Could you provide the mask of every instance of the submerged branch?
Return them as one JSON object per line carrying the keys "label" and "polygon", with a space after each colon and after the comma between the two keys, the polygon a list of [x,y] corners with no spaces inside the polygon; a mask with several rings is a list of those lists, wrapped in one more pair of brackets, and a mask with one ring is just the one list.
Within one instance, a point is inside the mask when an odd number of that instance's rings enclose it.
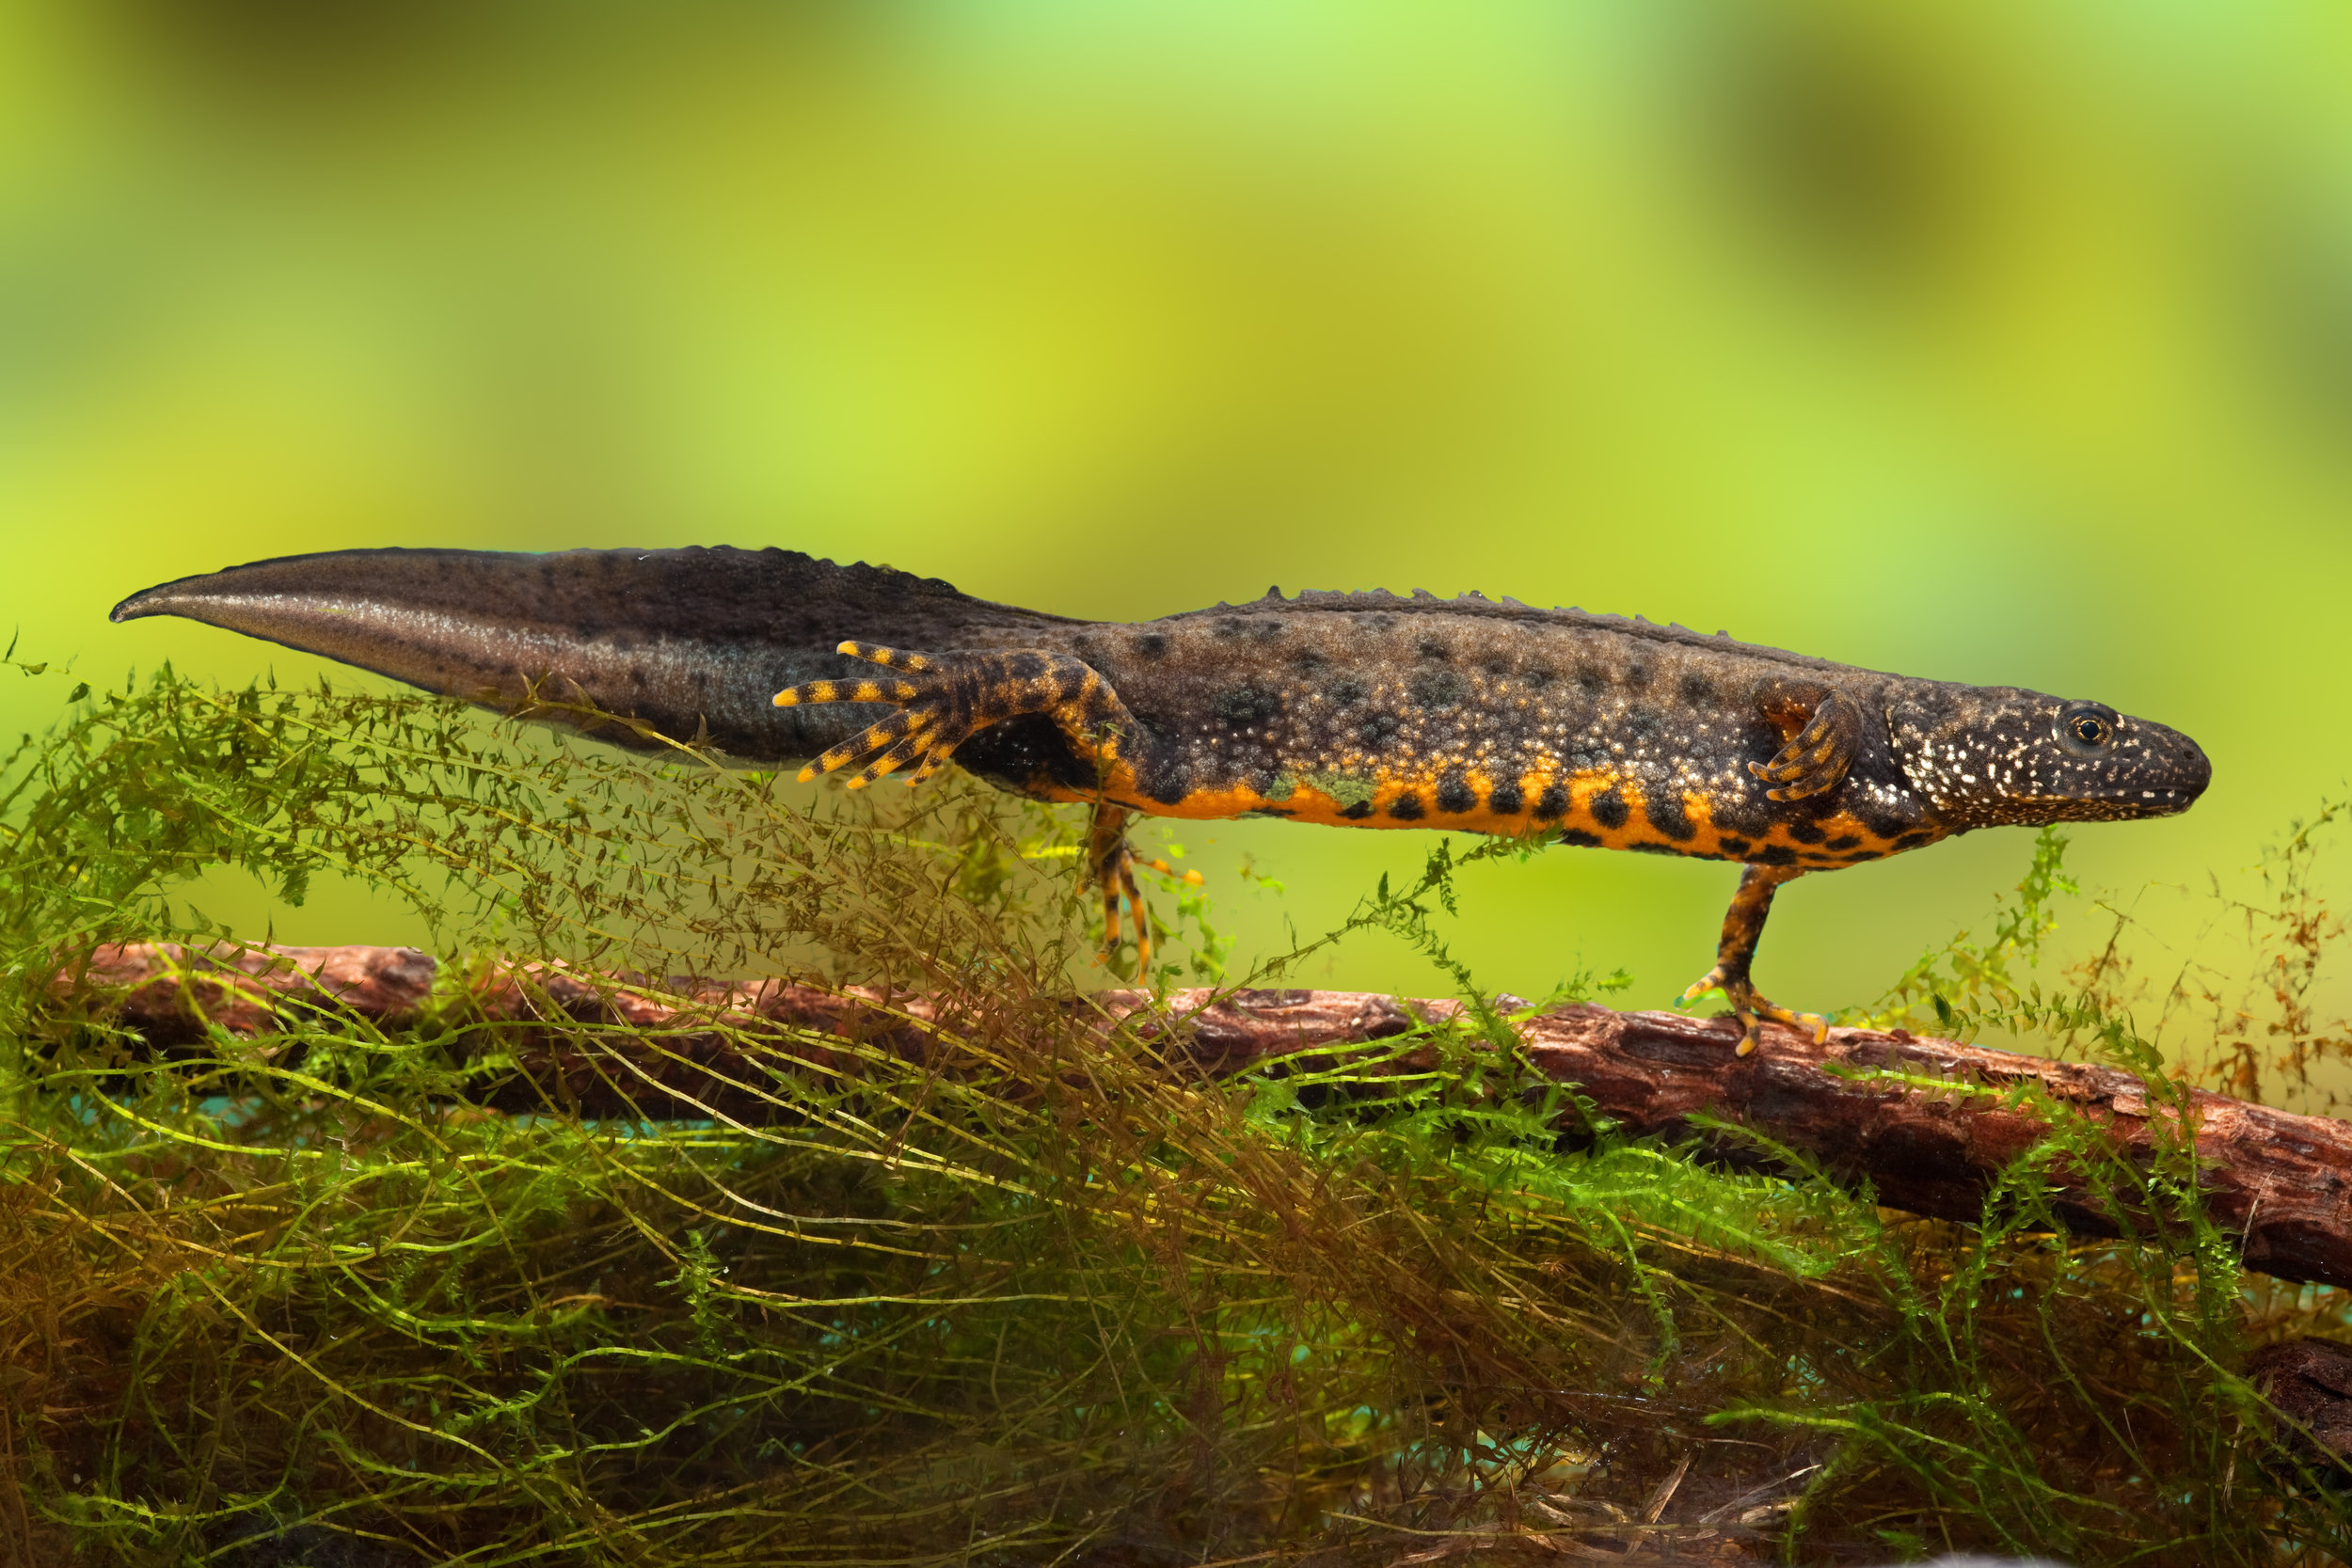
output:
{"label": "submerged branch", "polygon": [[[2352,1285],[2352,1125],[2184,1088],[2156,1098],[2135,1073],[1891,1032],[1837,1027],[1821,1045],[1799,1032],[1769,1024],[1754,1055],[1735,1056],[1736,1023],[1576,1004],[1512,1021],[1528,1063],[1627,1134],[1703,1140],[1730,1162],[1770,1165],[1774,1148],[1850,1185],[1868,1181],[1881,1204],[1937,1218],[1978,1220],[1987,1192],[2069,1112],[2100,1130],[2125,1161],[2148,1169],[2179,1139],[2172,1119],[2187,1107],[2205,1209],[2253,1269],[2288,1280]],[[839,1070],[876,1050],[916,1063],[966,1063],[974,1003],[774,982],[747,987],[515,965],[491,966],[470,979],[446,1022],[486,1026],[518,1070],[485,1092],[494,1106],[638,1117],[708,1115],[746,1121],[773,1120],[786,1106],[760,1086],[779,1070]],[[205,956],[160,943],[101,948],[86,968],[55,978],[54,995],[88,1000],[156,1047],[184,1046],[217,1027],[236,1036],[265,1036],[290,1008],[343,1013],[396,1029],[437,1015],[435,961],[412,948],[251,948]],[[1459,1018],[1462,1004],[1334,990],[1106,990],[1059,1004],[1151,1042],[1169,1073],[1224,1077],[1414,1035]],[[2116,1197],[2061,1158],[2043,1172],[2052,1211],[2071,1231],[2120,1235]],[[1424,1038],[1381,1059],[1385,1071],[1427,1070],[1438,1049]]]}

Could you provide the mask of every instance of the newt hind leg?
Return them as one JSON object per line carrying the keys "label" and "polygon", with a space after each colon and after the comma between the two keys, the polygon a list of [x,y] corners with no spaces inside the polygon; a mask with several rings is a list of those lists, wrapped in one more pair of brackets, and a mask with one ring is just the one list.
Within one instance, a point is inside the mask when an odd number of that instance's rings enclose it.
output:
{"label": "newt hind leg", "polygon": [[[1144,734],[1103,676],[1081,659],[1050,652],[1027,651],[925,655],[844,641],[835,651],[869,661],[895,674],[862,680],[815,682],[778,692],[772,701],[779,706],[850,702],[893,704],[898,711],[827,751],[800,772],[803,781],[861,763],[847,784],[854,790],[914,762],[908,784],[918,784],[950,760],[957,746],[989,726],[1025,714],[1050,716],[1105,779],[1122,764],[1132,769],[1130,752]],[[1120,945],[1120,902],[1123,895],[1130,911],[1139,975],[1148,967],[1152,949],[1150,914],[1135,876],[1135,858],[1124,838],[1130,809],[1100,799],[1086,851],[1088,874],[1104,910],[1104,958],[1107,960]]]}
{"label": "newt hind leg", "polygon": [[779,706],[850,702],[894,704],[899,710],[822,753],[798,775],[803,781],[862,762],[847,784],[857,789],[913,762],[916,765],[907,783],[918,784],[950,760],[957,746],[988,726],[1026,714],[1052,716],[1081,752],[1105,772],[1120,761],[1122,749],[1138,729],[1131,715],[1100,673],[1076,657],[1043,651],[972,652],[928,656],[845,641],[835,650],[893,671],[894,678],[812,682],[776,693],[772,703]]}
{"label": "newt hind leg", "polygon": [[1721,990],[1743,1030],[1736,1053],[1744,1056],[1756,1051],[1762,1019],[1810,1032],[1818,1044],[1827,1038],[1828,1022],[1820,1015],[1794,1012],[1772,1004],[1756,993],[1749,974],[1755,951],[1778,885],[1804,873],[1800,869],[1747,865],[1725,917],[1715,966],[1684,992],[1679,1001],[1685,1005],[1710,990]]}
{"label": "newt hind leg", "polygon": [[1136,974],[1139,981],[1148,970],[1152,950],[1151,921],[1148,908],[1135,877],[1136,858],[1126,840],[1125,831],[1132,814],[1126,807],[1104,803],[1098,807],[1089,833],[1086,851],[1088,871],[1102,903],[1104,923],[1103,959],[1108,963],[1120,944],[1120,902],[1123,894],[1130,913],[1136,954]]}

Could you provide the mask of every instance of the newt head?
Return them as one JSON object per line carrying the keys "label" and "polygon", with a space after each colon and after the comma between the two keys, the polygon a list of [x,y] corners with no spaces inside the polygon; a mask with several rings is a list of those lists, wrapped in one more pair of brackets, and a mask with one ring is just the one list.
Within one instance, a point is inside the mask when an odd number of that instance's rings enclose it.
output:
{"label": "newt head", "polygon": [[2211,763],[2197,743],[2182,733],[2094,702],[2064,699],[2015,689],[1943,687],[1907,692],[1888,708],[1888,734],[1903,773],[1938,819],[1958,830],[1998,825],[2040,825],[2061,821],[2122,819],[2173,815],[2185,810],[2201,795],[2211,779]]}

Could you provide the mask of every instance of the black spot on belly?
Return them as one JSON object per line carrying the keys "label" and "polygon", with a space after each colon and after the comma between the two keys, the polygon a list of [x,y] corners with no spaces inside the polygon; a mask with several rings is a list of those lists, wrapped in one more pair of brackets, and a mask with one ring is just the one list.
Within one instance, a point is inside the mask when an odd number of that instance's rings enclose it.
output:
{"label": "black spot on belly", "polygon": [[1553,820],[1565,816],[1569,808],[1570,798],[1564,786],[1556,783],[1548,785],[1540,794],[1534,807],[1534,816],[1540,820]]}
{"label": "black spot on belly", "polygon": [[1613,785],[1591,798],[1587,808],[1591,816],[1604,828],[1613,831],[1622,829],[1629,818],[1629,806],[1618,786]]}
{"label": "black spot on belly", "polygon": [[1388,809],[1388,813],[1393,819],[1409,821],[1421,819],[1424,815],[1424,808],[1419,796],[1408,791],[1393,801]]}
{"label": "black spot on belly", "polygon": [[1788,826],[1788,834],[1801,844],[1811,845],[1820,844],[1827,836],[1823,831],[1810,822],[1799,821]]}
{"label": "black spot on belly", "polygon": [[1368,694],[1368,689],[1362,681],[1352,678],[1343,678],[1331,683],[1327,689],[1327,694],[1332,704],[1341,706],[1349,706],[1362,702]]}
{"label": "black spot on belly", "polygon": [[1712,684],[1702,674],[1692,673],[1683,674],[1677,687],[1682,700],[1695,707],[1709,704],[1714,700],[1715,692]]}
{"label": "black spot on belly", "polygon": [[1658,854],[1673,854],[1677,852],[1671,845],[1644,840],[1626,844],[1622,847],[1636,852]]}
{"label": "black spot on belly", "polygon": [[1138,784],[1149,799],[1163,804],[1174,804],[1184,800],[1192,790],[1192,770],[1184,763],[1174,763],[1153,770],[1148,778],[1138,779]]}
{"label": "black spot on belly", "polygon": [[1866,812],[1858,815],[1866,831],[1874,836],[1883,839],[1892,839],[1907,835],[1916,826],[1918,818],[1915,814],[1896,814],[1882,812]]}
{"label": "black spot on belly", "polygon": [[1686,814],[1683,802],[1678,794],[1661,793],[1645,800],[1645,813],[1651,824],[1667,838],[1678,843],[1692,839],[1696,831]]}
{"label": "black spot on belly", "polygon": [[1932,833],[1922,832],[1909,832],[1901,834],[1894,839],[1892,848],[1898,851],[1917,847],[1932,841],[1933,837]]}
{"label": "black spot on belly", "polygon": [[1831,851],[1842,851],[1851,849],[1862,843],[1861,838],[1849,834],[1828,839],[1823,847]]}
{"label": "black spot on belly", "polygon": [[1848,864],[1881,858],[1881,851],[1867,848],[1852,850],[1842,857]]}
{"label": "black spot on belly", "polygon": [[1133,647],[1137,655],[1148,659],[1159,659],[1168,652],[1168,641],[1165,633],[1148,632],[1136,635],[1132,639]]}
{"label": "black spot on belly", "polygon": [[1775,866],[1787,866],[1798,863],[1798,852],[1786,846],[1767,846],[1758,853],[1750,857],[1749,863]]}
{"label": "black spot on belly", "polygon": [[1468,813],[1475,809],[1478,803],[1476,794],[1467,781],[1459,775],[1451,775],[1441,780],[1436,793],[1436,806],[1441,812],[1459,815]]}
{"label": "black spot on belly", "polygon": [[1359,820],[1372,815],[1375,808],[1369,800],[1359,800],[1350,803],[1341,810],[1339,814],[1342,817],[1352,820]]}
{"label": "black spot on belly", "polygon": [[1408,689],[1412,702],[1418,706],[1434,711],[1445,711],[1458,706],[1468,692],[1468,681],[1454,670],[1441,668],[1419,672],[1409,680]]}
{"label": "black spot on belly", "polygon": [[1750,847],[1750,841],[1745,838],[1733,835],[1722,835],[1719,839],[1719,847],[1726,857],[1737,859],[1743,857]]}
{"label": "black spot on belly", "polygon": [[1601,846],[1603,841],[1597,836],[1581,830],[1568,829],[1560,833],[1559,842],[1572,847],[1597,847]]}
{"label": "black spot on belly", "polygon": [[1490,792],[1488,804],[1491,811],[1497,815],[1515,816],[1525,810],[1525,798],[1520,784],[1510,780],[1496,784]]}
{"label": "black spot on belly", "polygon": [[1212,700],[1213,716],[1221,727],[1230,730],[1263,726],[1280,715],[1283,702],[1279,691],[1271,686],[1247,683],[1219,691]]}
{"label": "black spot on belly", "polygon": [[1745,796],[1736,795],[1726,799],[1718,799],[1712,804],[1712,818],[1718,828],[1752,839],[1760,839],[1769,832],[1772,819],[1762,801]]}

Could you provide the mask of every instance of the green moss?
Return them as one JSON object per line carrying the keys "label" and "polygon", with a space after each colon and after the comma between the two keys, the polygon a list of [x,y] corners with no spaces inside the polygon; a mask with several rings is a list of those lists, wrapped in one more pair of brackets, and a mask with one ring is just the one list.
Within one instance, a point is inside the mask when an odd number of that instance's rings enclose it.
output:
{"label": "green moss", "polygon": [[[1317,1055],[1231,1084],[1201,1081],[1130,1033],[1100,1037],[1061,1005],[1092,943],[1071,921],[1076,822],[948,780],[884,805],[827,791],[810,803],[682,749],[667,768],[481,726],[450,705],[326,690],[211,692],[167,674],[132,692],[97,694],[9,760],[0,789],[0,1377],[9,1391],[0,1513],[46,1560],[742,1563],[1381,1562],[1444,1548],[1516,1559],[1529,1531],[1604,1549],[1662,1537],[1698,1557],[1731,1540],[1800,1561],[1961,1545],[2026,1549],[2089,1562],[2277,1562],[2283,1542],[2342,1553],[2341,1494],[2270,1433],[2231,1367],[2249,1337],[2340,1323],[2336,1293],[2249,1289],[2200,1210],[2187,1152],[2116,1167],[2065,1111],[1971,1227],[1903,1218],[1806,1175],[1743,1175],[1614,1135],[1507,1050],[1508,1034],[1443,938],[1458,861],[1443,844],[1413,888],[1380,887],[1347,926],[1401,934],[1476,1003],[1459,1030]],[[431,1015],[397,1032],[330,1013],[290,1017],[282,1036],[156,1048],[46,981],[101,941],[219,935],[186,897],[194,873],[240,864],[295,899],[320,875],[359,877],[429,919],[448,986]],[[793,975],[937,993],[951,1022],[926,1064],[832,1038],[738,1037],[742,1089],[765,1114],[732,1121],[664,1097],[587,1031],[484,1023],[464,1003],[467,960],[496,950],[659,974]],[[2060,887],[2056,840],[1972,991],[1943,954],[1888,1002],[2065,1023],[2125,1054],[2145,1049],[2101,990],[2042,995],[2013,982]],[[639,1097],[628,1122],[481,1109],[548,1035]],[[2147,1223],[2122,1243],[2054,1236],[2042,1174],[2059,1160],[2098,1171]],[[1192,954],[1217,942],[1192,903]]]}
{"label": "green moss", "polygon": [[1371,802],[1376,793],[1376,782],[1371,778],[1326,770],[1298,774],[1279,774],[1268,793],[1268,800],[1287,800],[1301,784],[1327,795],[1343,808]]}

